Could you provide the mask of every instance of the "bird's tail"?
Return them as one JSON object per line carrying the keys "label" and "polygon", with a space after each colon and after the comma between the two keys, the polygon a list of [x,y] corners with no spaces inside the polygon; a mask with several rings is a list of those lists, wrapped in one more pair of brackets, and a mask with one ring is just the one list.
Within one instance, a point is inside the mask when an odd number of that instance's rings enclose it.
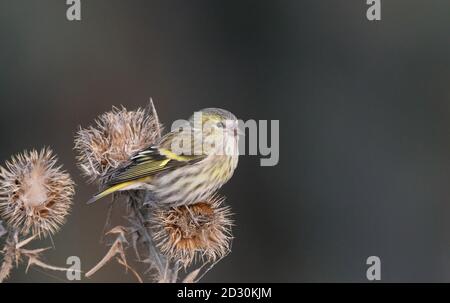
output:
{"label": "bird's tail", "polygon": [[129,186],[135,182],[133,181],[127,181],[129,182],[125,182],[117,184],[105,189],[106,190],[101,191],[93,196],[87,203],[88,204],[94,203],[96,201],[106,196],[115,192],[123,189]]}

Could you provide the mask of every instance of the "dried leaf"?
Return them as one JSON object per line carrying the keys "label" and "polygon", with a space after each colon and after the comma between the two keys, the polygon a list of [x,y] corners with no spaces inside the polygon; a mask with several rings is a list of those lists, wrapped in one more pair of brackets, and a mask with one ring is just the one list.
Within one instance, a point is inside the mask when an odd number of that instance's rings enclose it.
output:
{"label": "dried leaf", "polygon": [[113,234],[118,234],[117,239],[120,239],[120,241],[126,244],[128,243],[127,239],[126,239],[125,235],[127,232],[127,228],[126,228],[122,226],[116,226],[106,233],[106,235]]}
{"label": "dried leaf", "polygon": [[79,272],[81,271],[72,268],[68,268],[53,266],[45,263],[35,256],[28,256],[28,264],[26,270],[27,273],[28,271],[28,269],[33,265],[46,269],[56,271],[75,271]]}
{"label": "dried leaf", "polygon": [[139,237],[137,233],[133,232],[131,235],[131,240],[133,249],[135,253],[136,257],[138,261],[141,261],[142,259],[139,253],[138,246],[138,241]]}
{"label": "dried leaf", "polygon": [[134,269],[121,259],[121,258],[118,257],[116,258],[118,263],[124,266],[125,268],[130,270],[136,277],[138,279],[139,283],[143,283],[143,281],[141,277],[139,275]]}
{"label": "dried leaf", "polygon": [[196,281],[197,276],[199,275],[202,269],[202,268],[207,264],[205,263],[197,269],[191,272],[184,278],[183,283],[195,283]]}
{"label": "dried leaf", "polygon": [[84,275],[88,278],[91,276],[104,266],[113,258],[117,255],[119,255],[124,261],[124,263],[126,263],[124,250],[123,245],[124,241],[126,244],[126,240],[124,236],[125,229],[121,226],[117,226],[109,231],[107,234],[119,234],[117,238],[114,242],[109,250],[100,262],[99,262],[89,271]]}
{"label": "dried leaf", "polygon": [[109,232],[105,231],[110,227],[111,223],[111,219],[113,211],[114,205],[115,200],[113,198],[108,208],[106,220],[105,224],[103,228],[103,235],[105,235]]}
{"label": "dried leaf", "polygon": [[[198,278],[199,279],[194,280],[194,283],[196,283],[204,277],[212,268],[224,258],[232,251],[230,250],[228,250],[225,255],[215,261],[211,263],[210,264],[203,272]],[[202,265],[202,267],[207,265],[209,263],[206,263]],[[201,269],[200,267],[199,269]]]}

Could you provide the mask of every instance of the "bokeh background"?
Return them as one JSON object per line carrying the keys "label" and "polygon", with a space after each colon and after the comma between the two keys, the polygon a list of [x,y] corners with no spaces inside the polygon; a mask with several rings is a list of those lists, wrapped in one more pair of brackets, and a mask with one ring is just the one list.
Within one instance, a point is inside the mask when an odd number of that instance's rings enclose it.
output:
{"label": "bokeh background", "polygon": [[[450,18],[450,2],[442,0],[408,0],[382,1],[382,22],[369,22],[366,18],[366,0],[196,1],[158,1],[82,0],[82,21],[67,22],[65,0],[0,0],[0,159],[3,164],[14,152],[51,145],[78,184],[73,210],[61,232],[53,237],[56,248],[45,255],[51,264],[64,265],[67,256],[80,256],[85,271],[104,255],[106,248],[100,241],[108,203],[84,204],[96,189],[85,182],[76,166],[73,138],[78,126],[89,126],[99,114],[121,104],[131,109],[146,105],[150,97],[154,99],[161,119],[166,125],[203,107],[224,107],[243,119],[280,120],[280,163],[274,167],[260,167],[258,156],[242,156],[234,178],[221,190],[235,213],[233,252],[205,277],[204,282],[335,282],[366,281],[366,257],[374,255],[381,257],[383,282],[450,282]],[[13,273],[12,282],[64,282],[65,274],[31,271],[25,275],[23,266]],[[113,262],[86,282],[133,282],[134,278]],[[49,240],[34,245],[50,245]]]}

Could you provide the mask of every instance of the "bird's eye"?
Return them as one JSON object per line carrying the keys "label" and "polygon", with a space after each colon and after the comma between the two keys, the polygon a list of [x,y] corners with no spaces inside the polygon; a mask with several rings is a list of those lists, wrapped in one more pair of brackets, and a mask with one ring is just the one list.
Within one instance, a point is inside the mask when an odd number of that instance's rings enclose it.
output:
{"label": "bird's eye", "polygon": [[222,128],[226,127],[225,126],[224,122],[219,122],[215,125],[217,125],[217,127]]}

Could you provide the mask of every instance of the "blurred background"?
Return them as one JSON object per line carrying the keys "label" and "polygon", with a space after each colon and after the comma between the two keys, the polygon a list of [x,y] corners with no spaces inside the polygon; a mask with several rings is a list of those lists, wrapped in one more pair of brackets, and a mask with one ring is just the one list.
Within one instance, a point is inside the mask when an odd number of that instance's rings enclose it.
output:
{"label": "blurred background", "polygon": [[[90,125],[97,116],[117,104],[132,109],[144,106],[153,97],[162,122],[169,126],[173,120],[188,117],[194,111],[204,107],[223,107],[243,119],[280,120],[280,163],[274,167],[259,167],[259,156],[242,156],[234,178],[221,189],[235,213],[233,252],[206,275],[203,282],[337,282],[366,281],[366,258],[373,255],[381,257],[381,277],[383,282],[450,282],[450,18],[450,2],[441,0],[420,1],[416,0],[382,1],[382,21],[369,23],[366,18],[366,0],[199,1],[158,1],[82,0],[82,21],[66,21],[66,1],[48,0],[34,1],[0,0],[0,160],[3,164],[11,155],[26,149],[51,146],[77,183],[73,210],[62,230],[53,237],[56,249],[46,253],[46,261],[56,265],[64,265],[68,256],[80,256],[83,270],[89,270],[108,250],[100,241],[108,207],[107,203],[84,204],[97,188],[87,184],[76,166],[73,139],[78,127]],[[65,274],[32,270],[26,275],[24,266],[12,273],[12,282],[65,282]],[[112,262],[86,282],[135,282],[134,277]],[[36,246],[52,245],[49,240],[42,240]]]}

